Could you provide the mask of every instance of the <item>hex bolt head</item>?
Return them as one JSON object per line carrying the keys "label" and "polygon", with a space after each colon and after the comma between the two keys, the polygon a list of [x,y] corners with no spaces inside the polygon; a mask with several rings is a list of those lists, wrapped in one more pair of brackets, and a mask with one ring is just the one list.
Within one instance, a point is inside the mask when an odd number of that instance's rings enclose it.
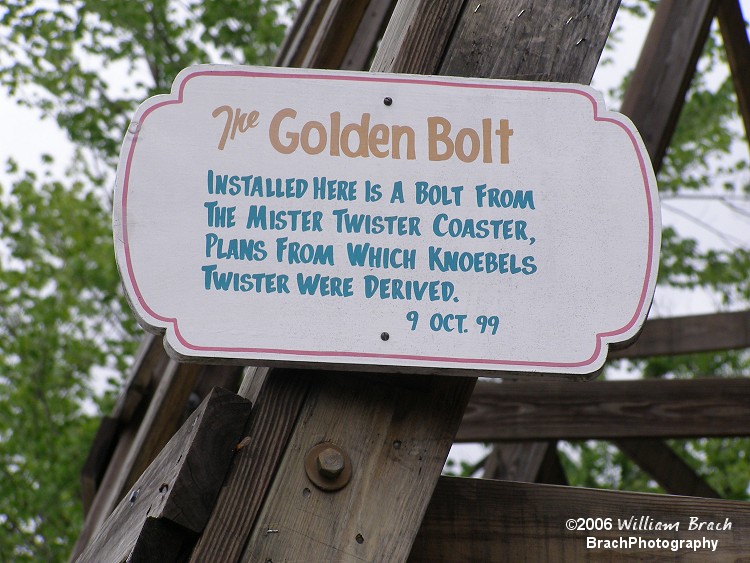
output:
{"label": "hex bolt head", "polygon": [[344,458],[341,452],[336,449],[329,447],[320,452],[316,459],[316,463],[319,474],[324,477],[329,479],[333,479],[339,476],[342,472],[344,468],[345,462]]}

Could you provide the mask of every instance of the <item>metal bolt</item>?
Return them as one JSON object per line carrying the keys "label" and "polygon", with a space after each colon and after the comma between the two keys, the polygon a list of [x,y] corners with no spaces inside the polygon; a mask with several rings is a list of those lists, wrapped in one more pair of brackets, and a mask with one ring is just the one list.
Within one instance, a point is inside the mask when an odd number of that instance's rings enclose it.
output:
{"label": "metal bolt", "polygon": [[384,100],[384,104],[387,106],[391,106],[393,102],[393,101],[391,97],[385,97]]}
{"label": "metal bolt", "polygon": [[[321,442],[310,449],[306,454],[304,464],[307,477],[318,489],[328,492],[338,491],[347,485],[352,476],[352,462],[345,450],[330,442]],[[308,489],[307,495],[311,494]]]}
{"label": "metal bolt", "polygon": [[341,452],[336,449],[329,447],[320,452],[316,458],[318,473],[325,478],[333,479],[339,476],[342,472],[344,468],[345,462],[344,458]]}
{"label": "metal bolt", "polygon": [[390,337],[388,332],[382,332],[380,336],[382,341],[388,341]]}

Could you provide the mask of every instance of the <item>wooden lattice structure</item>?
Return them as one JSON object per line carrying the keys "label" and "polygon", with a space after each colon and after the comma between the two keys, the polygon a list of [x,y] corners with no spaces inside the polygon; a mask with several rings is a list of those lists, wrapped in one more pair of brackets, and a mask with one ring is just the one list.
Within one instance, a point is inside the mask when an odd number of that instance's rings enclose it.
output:
{"label": "wooden lattice structure", "polygon": [[[713,521],[732,520],[732,531],[719,537],[721,560],[736,560],[750,553],[750,504],[724,500],[668,447],[664,438],[750,435],[750,383],[745,378],[577,383],[539,380],[487,382],[468,377],[387,375],[177,363],[166,355],[160,337],[145,336],[115,409],[102,421],[81,476],[86,521],[71,561],[288,561],[578,561],[603,555],[586,547],[583,535],[565,530],[565,519],[631,513],[672,520],[694,516]],[[278,65],[432,74],[590,83],[619,3],[615,0],[506,1],[496,0],[306,0],[279,55]],[[746,130],[750,132],[750,47],[738,0],[661,0],[621,109],[637,125],[658,171],[713,18],[719,20]],[[636,344],[610,354],[610,358],[638,358],[750,347],[750,312],[649,320]],[[568,488],[555,446],[556,440],[609,439],[655,479],[671,496]],[[354,472],[348,485],[334,493],[320,491],[306,479],[304,458],[311,447],[327,440],[347,452]],[[458,479],[439,476],[453,442],[487,442],[495,444],[484,468],[485,479]],[[661,555],[646,549],[638,552],[607,550],[608,560]]]}

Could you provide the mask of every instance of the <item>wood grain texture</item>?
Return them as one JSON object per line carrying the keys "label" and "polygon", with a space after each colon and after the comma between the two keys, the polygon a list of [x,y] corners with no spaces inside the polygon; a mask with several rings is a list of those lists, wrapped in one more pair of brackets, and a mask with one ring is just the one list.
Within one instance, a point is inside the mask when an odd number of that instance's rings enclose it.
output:
{"label": "wood grain texture", "polygon": [[548,449],[548,442],[539,441],[533,442],[495,443],[484,465],[483,479],[499,479],[511,481],[530,482],[535,483]]}
{"label": "wood grain texture", "polygon": [[98,487],[105,473],[117,442],[117,438],[120,424],[117,419],[110,417],[101,417],[100,423],[86,459],[80,473],[81,495],[84,517],[87,515],[94,501]]}
{"label": "wood grain texture", "polygon": [[129,375],[117,400],[110,416],[124,424],[129,422],[145,398],[146,402],[156,386],[169,361],[168,357],[162,343],[161,339],[152,334],[146,334],[141,341],[139,347],[129,371]]}
{"label": "wood grain texture", "polygon": [[437,74],[447,45],[461,11],[463,2],[454,0],[403,0],[398,2],[384,34],[381,44],[371,66],[371,71],[422,74]]}
{"label": "wood grain texture", "polygon": [[[250,402],[228,391],[215,389],[204,401],[145,471],[102,526],[78,560],[79,562],[118,563],[127,558],[140,542],[139,553],[159,554],[161,561],[175,561],[185,532],[188,539],[203,530],[250,412]],[[154,520],[166,520],[172,524],[165,526],[155,524]]]}
{"label": "wood grain texture", "polygon": [[368,6],[370,0],[330,0],[320,23],[301,60],[300,66],[306,68],[314,68],[337,69],[341,64],[353,39]]}
{"label": "wood grain texture", "polygon": [[532,441],[528,442],[499,442],[493,443],[492,448],[484,463],[482,478],[490,479],[562,485],[568,485],[568,480],[558,454],[556,441]]}
{"label": "wood grain texture", "polygon": [[497,383],[491,382],[478,382],[456,438],[457,442],[489,442],[507,440],[594,439],[610,439],[643,437],[678,438],[721,436],[750,436],[750,378],[678,380],[596,381],[587,383],[542,381]]}
{"label": "wood grain texture", "polygon": [[620,439],[615,442],[617,447],[653,478],[667,493],[681,495],[710,498],[720,498],[719,494],[689,466],[666,444],[662,441],[657,439]]}
{"label": "wood grain texture", "polygon": [[383,4],[382,0],[307,0],[301,7],[297,17],[282,45],[276,59],[276,66],[291,67],[337,69],[347,58],[352,65],[356,61],[365,62],[377,37],[372,33],[371,26],[375,25],[377,31],[381,27],[372,19],[387,16],[375,5],[371,11],[370,4]]}
{"label": "wood grain texture", "polygon": [[[521,2],[509,2],[501,0],[472,0],[464,4],[462,17],[454,33],[446,56],[441,67],[441,74],[527,80],[543,80],[589,84],[595,70],[619,4],[610,0],[570,0],[563,2],[549,2],[545,0],[536,0]],[[481,68],[481,73],[467,73],[467,69]]]}
{"label": "wood grain texture", "polygon": [[[318,373],[311,390],[250,539],[241,561],[402,561],[406,558],[453,439],[458,422],[474,380],[452,377],[418,376],[381,376],[345,373]],[[312,484],[305,473],[305,457],[310,448],[322,442],[330,442],[342,448],[352,460],[353,474],[348,486],[334,493],[321,491]]]}
{"label": "wood grain texture", "polygon": [[633,344],[623,349],[610,351],[607,359],[631,359],[658,356],[665,356],[723,350],[742,349],[750,347],[750,311],[734,312],[655,319],[647,320],[639,337]]}
{"label": "wood grain texture", "polygon": [[[291,432],[297,420],[300,409],[307,394],[311,379],[311,374],[290,370],[263,370],[253,374],[258,380],[257,391],[253,391],[253,414],[248,427],[244,429],[243,439],[205,530],[192,554],[191,561],[198,563],[206,561],[237,561],[246,542],[249,533],[256,521],[257,514],[269,483],[273,478]],[[248,393],[257,387],[250,385],[242,387],[242,391]]]}
{"label": "wood grain texture", "polygon": [[654,170],[658,172],[684,103],[685,94],[695,71],[697,61],[702,51],[717,5],[716,0],[662,0],[658,5],[653,21],[634,72],[624,97],[620,111],[629,117],[638,129],[649,153]]}
{"label": "wood grain texture", "polygon": [[[750,504],[745,502],[610,491],[498,481],[443,477],[439,482],[416,540],[409,561],[434,563],[463,561],[500,562],[546,562],[695,561],[750,561],[748,550],[750,543]],[[601,539],[632,535],[647,539],[699,539],[704,537],[720,542],[716,552],[683,550],[675,553],[667,549],[586,549],[586,538],[590,535]],[[648,515],[652,522],[679,523],[678,531],[652,531],[622,532],[617,529],[617,518],[626,519]],[[613,530],[590,533],[566,530],[567,518],[613,518]],[[723,524],[727,518],[733,526],[727,531],[688,531],[691,517]]]}
{"label": "wood grain texture", "polygon": [[383,35],[384,28],[390,20],[391,15],[396,4],[396,0],[370,0],[366,10],[352,39],[346,51],[346,54],[338,68],[344,70],[367,70],[372,55],[379,38]]}
{"label": "wood grain texture", "polygon": [[299,8],[292,24],[288,30],[275,59],[274,66],[299,68],[302,64],[302,60],[316,32],[320,25],[330,0],[304,0]]}
{"label": "wood grain texture", "polygon": [[750,140],[750,44],[748,40],[747,25],[740,5],[739,0],[719,0],[717,15],[737,96],[739,110],[744,123],[746,137]]}

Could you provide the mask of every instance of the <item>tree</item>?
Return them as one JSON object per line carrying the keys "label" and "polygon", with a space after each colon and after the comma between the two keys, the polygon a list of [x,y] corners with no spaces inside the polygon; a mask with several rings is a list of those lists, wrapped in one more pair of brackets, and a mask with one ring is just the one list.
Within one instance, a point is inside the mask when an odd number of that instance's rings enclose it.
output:
{"label": "tree", "polygon": [[[111,392],[122,379],[140,334],[120,289],[112,246],[110,189],[122,135],[137,104],[148,96],[169,91],[173,78],[183,68],[195,63],[216,62],[270,64],[294,5],[291,0],[216,0],[194,1],[60,0],[55,4],[33,0],[12,0],[0,8],[0,83],[19,103],[36,109],[45,118],[55,120],[76,146],[76,154],[63,177],[57,177],[52,156],[44,156],[37,172],[22,170],[10,159],[5,164],[8,183],[0,188],[0,448],[0,559],[43,561],[66,560],[82,525],[78,476],[101,413],[109,411]],[[103,373],[111,380],[108,386],[102,383]]]}

